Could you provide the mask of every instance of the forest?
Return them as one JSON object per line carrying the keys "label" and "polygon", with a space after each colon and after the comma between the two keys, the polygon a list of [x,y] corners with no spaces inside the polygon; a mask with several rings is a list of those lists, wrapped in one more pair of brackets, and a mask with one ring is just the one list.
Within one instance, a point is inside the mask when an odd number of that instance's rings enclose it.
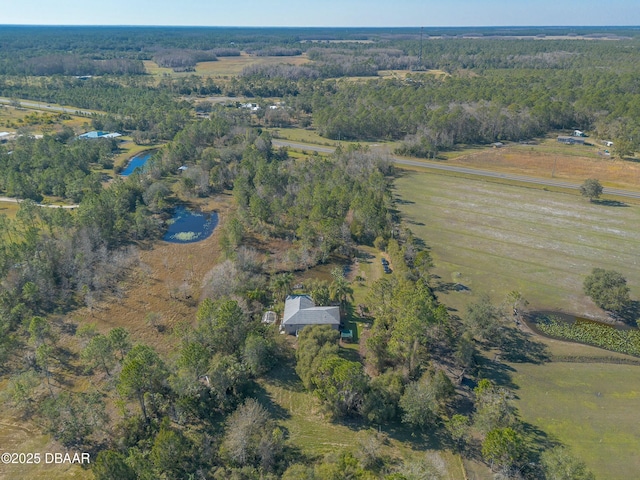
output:
{"label": "forest", "polygon": [[[535,357],[537,345],[525,343],[526,353],[515,351],[510,313],[525,302],[518,290],[497,303],[484,297],[456,317],[440,302],[430,274],[433,264],[425,239],[417,239],[396,208],[392,187],[397,174],[390,158],[356,143],[327,155],[294,154],[272,144],[271,124],[311,128],[328,140],[398,140],[397,153],[435,159],[442,151],[500,141],[521,141],[576,127],[614,142],[615,156],[632,156],[640,143],[640,82],[637,71],[638,37],[637,29],[433,29],[424,37],[413,29],[253,29],[3,27],[0,31],[0,95],[15,104],[29,100],[95,111],[84,119],[87,127],[123,133],[132,144],[157,150],[143,170],[125,178],[116,175],[114,163],[123,146],[116,140],[78,141],[79,127],[61,124],[35,137],[32,128],[20,128],[16,139],[0,146],[0,195],[22,200],[14,219],[0,214],[0,370],[3,400],[16,417],[38,426],[66,448],[85,449],[95,456],[90,469],[96,479],[160,478],[263,479],[374,479],[397,480],[445,478],[437,465],[420,455],[388,457],[380,453],[395,431],[437,445],[441,450],[481,461],[507,478],[594,478],[579,458],[520,420],[511,390],[486,378],[486,351]],[[127,296],[127,281],[141,271],[140,252],[157,244],[175,205],[212,197],[227,198],[226,216],[216,232],[220,254],[199,291],[166,299],[193,304],[195,314],[167,332],[173,354],[168,356],[122,327],[108,329],[68,314]],[[324,456],[304,454],[283,425],[281,416],[257,394],[285,370],[295,373],[296,389],[314,399],[326,422],[364,431],[362,443]],[[267,308],[281,312],[299,274],[332,265],[330,276],[305,281],[305,288],[317,305],[339,305],[344,314],[368,323],[355,348],[346,348],[335,329],[307,326],[296,339],[286,338],[260,320]],[[385,255],[394,272],[369,283],[363,306],[353,302],[358,280],[348,280],[341,266],[352,261],[363,246]],[[244,56],[277,58],[281,63],[248,65],[238,76],[203,76],[197,63]],[[259,104],[262,112],[250,113],[233,102],[214,102],[220,96]],[[144,64],[150,61],[174,74],[150,75]],[[71,376],[84,388],[61,388],[60,377]],[[43,208],[40,203],[51,199],[75,208]],[[606,42],[574,36],[615,36]],[[266,108],[277,100],[284,106],[275,113]],[[403,75],[380,77],[386,70],[404,71]],[[287,60],[304,56],[309,62],[293,65]],[[572,35],[564,40],[539,38],[546,35]],[[157,329],[153,315],[139,319]],[[80,358],[83,368],[72,365],[68,358]]]}

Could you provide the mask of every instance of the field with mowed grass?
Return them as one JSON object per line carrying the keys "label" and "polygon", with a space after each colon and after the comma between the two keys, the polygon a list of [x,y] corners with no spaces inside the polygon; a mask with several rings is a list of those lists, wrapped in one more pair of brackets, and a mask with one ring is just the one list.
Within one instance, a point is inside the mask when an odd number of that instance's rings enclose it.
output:
{"label": "field with mowed grass", "polygon": [[[454,307],[462,308],[483,293],[489,294],[495,302],[501,302],[510,290],[519,290],[530,303],[530,309],[558,310],[589,317],[606,316],[583,293],[583,280],[596,267],[617,270],[627,278],[632,298],[640,298],[640,270],[638,266],[640,207],[634,205],[618,206],[590,203],[577,194],[566,194],[470,179],[427,173],[405,172],[395,183],[398,207],[414,233],[431,247],[442,301]],[[450,290],[451,284],[462,284],[470,290],[464,291]]]}
{"label": "field with mowed grass", "polygon": [[640,396],[640,366],[593,363],[574,363],[552,362],[544,365],[517,364],[512,379],[518,388],[515,392],[517,397],[516,405],[524,421],[531,423],[544,430],[552,441],[559,441],[571,447],[574,454],[587,464],[598,479],[619,480],[637,478],[640,467],[640,413],[638,407]]}
{"label": "field with mowed grass", "polygon": [[[640,234],[637,230],[640,209],[637,205],[611,206],[590,203],[576,194],[559,193],[479,180],[427,173],[404,172],[395,183],[399,209],[415,234],[430,246],[435,264],[434,273],[439,299],[463,317],[466,305],[477,300],[479,294],[488,293],[496,304],[501,302],[509,291],[518,289],[531,304],[530,309],[560,310],[587,316],[606,316],[582,292],[583,278],[595,267],[619,270],[627,279],[634,299],[640,297],[640,273],[637,266],[637,253],[640,246]],[[537,337],[550,361],[546,363],[507,363],[500,368],[516,396],[516,405],[523,421],[536,426],[547,434],[549,440],[570,446],[576,456],[585,462],[598,478],[619,479],[634,478],[640,469],[640,428],[637,415],[640,392],[640,366],[637,359],[588,346]],[[452,289],[457,284],[465,285],[469,290]]]}

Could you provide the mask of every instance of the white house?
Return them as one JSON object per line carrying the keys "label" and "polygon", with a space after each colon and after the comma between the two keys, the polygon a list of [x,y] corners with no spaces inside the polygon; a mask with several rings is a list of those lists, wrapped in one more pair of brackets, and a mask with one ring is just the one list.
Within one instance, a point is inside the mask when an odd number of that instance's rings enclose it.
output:
{"label": "white house", "polygon": [[295,334],[304,327],[310,325],[331,325],[334,329],[338,330],[340,325],[340,314],[339,307],[335,306],[329,306],[317,307],[309,295],[291,295],[286,298],[283,319],[280,329],[289,334]]}

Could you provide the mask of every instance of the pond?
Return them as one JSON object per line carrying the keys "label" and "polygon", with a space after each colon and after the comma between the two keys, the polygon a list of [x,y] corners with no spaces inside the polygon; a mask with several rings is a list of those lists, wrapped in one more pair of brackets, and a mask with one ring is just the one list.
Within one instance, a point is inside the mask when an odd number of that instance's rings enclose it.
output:
{"label": "pond", "polygon": [[530,328],[541,335],[545,335],[538,326],[539,323],[543,322],[545,323],[554,320],[570,326],[579,325],[587,325],[591,324],[597,326],[601,326],[623,331],[628,330],[635,330],[632,326],[626,324],[618,323],[613,324],[590,319],[556,311],[535,311],[537,312],[532,312],[525,316],[524,321]]}
{"label": "pond", "polygon": [[169,226],[162,240],[172,243],[192,243],[204,240],[210,236],[213,232],[218,223],[218,216],[217,212],[202,213],[188,208],[184,206],[179,206],[175,209],[173,217],[168,221]]}
{"label": "pond", "polygon": [[120,174],[122,176],[128,176],[132,174],[138,168],[142,169],[151,156],[153,155],[154,151],[144,151],[132,157],[127,166]]}

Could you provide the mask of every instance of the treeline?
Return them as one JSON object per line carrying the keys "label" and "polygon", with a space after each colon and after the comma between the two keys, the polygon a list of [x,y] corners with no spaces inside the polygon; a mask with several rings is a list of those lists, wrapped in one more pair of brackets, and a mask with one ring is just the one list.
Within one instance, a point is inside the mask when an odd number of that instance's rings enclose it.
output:
{"label": "treeline", "polygon": [[633,137],[639,126],[636,120],[640,111],[640,97],[637,92],[635,76],[629,73],[609,73],[606,82],[595,72],[578,72],[495,71],[471,78],[457,76],[441,79],[417,74],[406,80],[379,80],[356,84],[350,82],[329,84],[314,92],[307,90],[301,92],[292,104],[311,105],[315,124],[321,133],[330,138],[356,139],[371,138],[406,139],[405,150],[417,154],[447,148],[459,143],[486,143],[502,140],[519,140],[530,138],[553,129],[580,128],[584,130],[594,129],[600,134],[619,138],[626,142]]}
{"label": "treeline", "polygon": [[108,112],[107,116],[96,116],[94,128],[116,131],[124,130],[145,132],[142,136],[146,141],[161,140],[169,140],[192,119],[192,108],[189,103],[178,100],[164,87],[155,85],[150,81],[136,77],[124,77],[116,78],[106,77],[83,80],[63,77],[41,78],[27,82],[23,79],[13,77],[0,80],[0,96],[33,100],[48,103],[56,103],[62,105],[72,105],[80,109],[88,109]]}
{"label": "treeline", "polygon": [[386,237],[390,229],[391,215],[390,211],[391,199],[388,175],[391,171],[389,160],[357,149],[338,153],[332,160],[317,157],[307,162],[280,161],[271,150],[270,140],[267,136],[263,141],[264,148],[259,150],[259,145],[244,153],[233,187],[233,194],[239,209],[239,215],[246,227],[263,235],[288,239],[292,242],[292,248],[287,252],[288,260],[297,268],[306,268],[327,260],[333,252],[349,253],[354,242],[370,244],[379,236]]}
{"label": "treeline", "polygon": [[96,59],[86,58],[76,55],[65,55],[60,54],[40,56],[28,59],[21,63],[15,64],[10,68],[5,68],[3,75],[30,75],[39,76],[62,75],[84,76],[93,75],[141,75],[146,73],[143,63],[139,60],[122,58],[104,59]]}
{"label": "treeline", "polygon": [[30,136],[21,136],[12,144],[10,153],[4,146],[0,148],[0,191],[8,196],[39,201],[46,195],[67,198],[74,202],[79,202],[89,193],[98,194],[102,189],[100,174],[92,172],[92,167],[113,168],[113,156],[117,149],[117,142],[113,139],[102,139],[94,141],[77,140],[73,131],[67,127],[56,135],[48,135],[39,141]]}
{"label": "treeline", "polygon": [[172,68],[175,72],[184,71],[192,71],[198,62],[211,61],[216,61],[218,56],[214,51],[188,50],[161,50],[153,56],[153,61],[160,65],[158,66]]}

